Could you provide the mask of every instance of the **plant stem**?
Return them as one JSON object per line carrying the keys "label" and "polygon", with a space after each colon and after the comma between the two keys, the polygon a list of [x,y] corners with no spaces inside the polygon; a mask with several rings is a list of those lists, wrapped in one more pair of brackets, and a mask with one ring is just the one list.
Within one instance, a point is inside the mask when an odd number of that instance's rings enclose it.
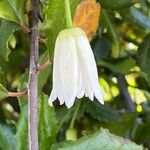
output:
{"label": "plant stem", "polygon": [[71,13],[69,0],[65,0],[65,6],[66,20],[66,24],[67,28],[71,28],[72,26],[72,20]]}
{"label": "plant stem", "polygon": [[39,4],[39,0],[31,0],[31,9],[29,13],[29,20],[31,32],[30,33],[31,42],[30,45],[30,59],[29,76],[28,95],[28,126],[29,144],[29,150],[36,150],[40,149],[38,147],[38,73],[37,69],[38,65],[39,49],[38,40],[39,35],[38,26],[38,22]]}
{"label": "plant stem", "polygon": [[103,9],[102,13],[103,13],[104,18],[110,31],[112,37],[113,43],[114,41],[112,48],[112,57],[114,58],[118,58],[119,56],[119,46],[118,39],[116,33],[116,32],[110,19],[106,11]]}
{"label": "plant stem", "polygon": [[70,124],[70,128],[73,128],[74,126],[75,121],[80,107],[81,101],[80,101],[76,103],[76,108],[75,108],[73,116]]}
{"label": "plant stem", "polygon": [[117,76],[117,77],[119,89],[120,89],[120,92],[122,96],[122,101],[124,104],[127,110],[130,111],[135,112],[136,110],[135,105],[133,103],[127,88],[127,83],[124,75],[120,74]]}

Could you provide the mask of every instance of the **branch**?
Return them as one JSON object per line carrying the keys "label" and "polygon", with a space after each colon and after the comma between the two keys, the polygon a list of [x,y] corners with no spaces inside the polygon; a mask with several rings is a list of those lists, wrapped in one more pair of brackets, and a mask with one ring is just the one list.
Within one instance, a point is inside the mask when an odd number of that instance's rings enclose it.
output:
{"label": "branch", "polygon": [[[30,28],[22,24],[20,24],[21,29],[24,33],[28,34],[32,33],[31,32]],[[39,36],[38,39],[38,40],[40,43],[44,43],[45,44],[46,43],[46,39]]]}
{"label": "branch", "polygon": [[30,34],[31,38],[30,49],[30,59],[29,76],[28,95],[28,126],[29,144],[29,150],[38,150],[38,70],[37,72],[38,64],[39,50],[38,39],[39,35],[38,26],[38,22],[39,4],[39,0],[31,0],[31,9],[29,13],[30,30],[31,30]]}
{"label": "branch", "polygon": [[27,90],[20,92],[9,92],[8,95],[10,97],[21,97],[27,95]]}
{"label": "branch", "polygon": [[122,100],[125,106],[128,111],[135,111],[136,109],[133,103],[127,88],[127,83],[125,78],[124,75],[119,74],[117,77],[118,81],[118,85],[120,90],[120,92],[123,98]]}
{"label": "branch", "polygon": [[38,65],[38,70],[43,70],[47,68],[48,66],[52,64],[52,62],[48,60],[48,61],[43,64]]}

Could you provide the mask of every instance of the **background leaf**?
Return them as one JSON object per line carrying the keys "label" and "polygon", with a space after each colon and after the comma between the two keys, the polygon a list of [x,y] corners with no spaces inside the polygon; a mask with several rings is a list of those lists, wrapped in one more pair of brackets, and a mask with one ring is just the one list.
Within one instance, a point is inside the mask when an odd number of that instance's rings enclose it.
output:
{"label": "background leaf", "polygon": [[12,150],[16,149],[16,142],[13,131],[12,130],[9,126],[4,125],[0,124],[0,150]]}
{"label": "background leaf", "polygon": [[149,76],[150,74],[150,58],[149,60],[150,56],[150,35],[146,36],[148,37],[144,37],[146,38],[144,39],[142,44],[140,45],[139,49],[138,53],[139,51],[139,60],[141,68],[144,72],[148,73]]}
{"label": "background leaf", "polygon": [[134,4],[140,0],[122,0],[124,1],[117,0],[99,0],[100,3],[103,8],[110,9],[120,9],[132,6]]}

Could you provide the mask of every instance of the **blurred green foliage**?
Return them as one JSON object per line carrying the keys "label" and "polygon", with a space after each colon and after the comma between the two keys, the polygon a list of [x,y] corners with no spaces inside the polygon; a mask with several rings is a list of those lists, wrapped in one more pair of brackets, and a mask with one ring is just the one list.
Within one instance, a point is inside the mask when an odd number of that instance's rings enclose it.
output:
{"label": "blurred green foliage", "polygon": [[[68,110],[65,106],[59,106],[58,102],[55,103],[55,108],[48,106],[48,96],[51,90],[52,80],[52,65],[46,69],[39,72],[39,140],[40,150],[59,149],[65,150],[68,149],[82,150],[89,149],[124,150],[128,149],[135,150],[139,150],[145,148],[150,149],[150,85],[150,0],[98,0],[102,7],[99,26],[97,33],[91,43],[97,62],[100,83],[105,93],[105,105],[103,106],[96,101],[91,102],[88,98],[82,98],[80,101],[80,106],[73,122],[73,128],[70,127],[77,105]],[[28,80],[29,52],[29,36],[21,30],[23,26],[28,26],[27,11],[29,0],[0,0],[0,89],[0,150],[9,150],[13,149],[24,150],[28,150],[27,131],[27,97],[14,98],[8,97],[8,91],[22,91],[27,88]],[[65,28],[64,5],[62,0],[40,0],[41,14],[44,21],[39,23],[39,28],[41,36],[46,38],[46,44],[40,44],[40,56],[39,63],[41,64],[52,58],[53,54],[55,40],[59,32]],[[71,3],[72,17],[80,0],[70,0]],[[69,139],[72,134],[79,138],[74,142],[64,140]],[[68,134],[65,133],[68,131],[73,131]]]}

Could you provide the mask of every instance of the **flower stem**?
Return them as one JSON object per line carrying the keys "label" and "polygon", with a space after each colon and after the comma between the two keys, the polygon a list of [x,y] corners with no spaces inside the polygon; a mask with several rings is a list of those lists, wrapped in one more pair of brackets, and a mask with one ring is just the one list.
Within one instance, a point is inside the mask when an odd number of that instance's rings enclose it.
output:
{"label": "flower stem", "polygon": [[76,103],[76,107],[74,111],[74,113],[70,124],[70,128],[73,128],[74,126],[75,121],[78,114],[79,109],[80,107],[81,101],[80,101]]}
{"label": "flower stem", "polygon": [[66,26],[67,28],[71,28],[72,26],[72,19],[71,15],[70,4],[69,0],[65,0],[65,7],[66,21]]}

